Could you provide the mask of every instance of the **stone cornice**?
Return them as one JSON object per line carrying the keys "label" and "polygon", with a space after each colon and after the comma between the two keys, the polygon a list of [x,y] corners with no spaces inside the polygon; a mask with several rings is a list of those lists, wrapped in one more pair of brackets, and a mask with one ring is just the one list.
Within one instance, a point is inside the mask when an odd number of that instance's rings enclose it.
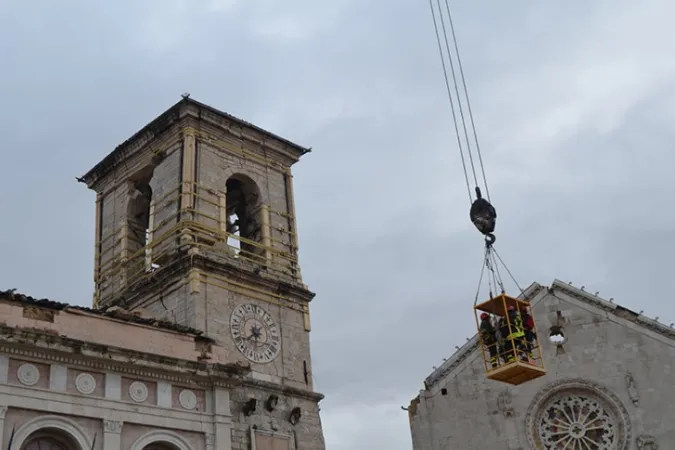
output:
{"label": "stone cornice", "polygon": [[240,384],[242,377],[251,370],[238,364],[225,364],[189,361],[84,342],[60,336],[51,335],[32,330],[23,330],[0,325],[0,352],[8,354],[20,359],[27,359],[88,368],[104,372],[115,372],[137,377],[161,380],[188,386],[198,385],[206,388],[213,386],[229,388]]}
{"label": "stone cornice", "polygon": [[669,327],[641,314],[637,313],[619,305],[567,284],[559,280],[555,280],[550,288],[553,292],[557,291],[600,309],[614,314],[617,316],[640,325],[649,330],[671,339],[675,339],[675,329]]}
{"label": "stone cornice", "polygon": [[281,294],[293,299],[309,302],[314,298],[316,294],[307,289],[304,285],[299,285],[298,283],[281,280],[277,277],[261,273],[257,274],[252,270],[248,270],[226,260],[222,261],[213,259],[206,256],[197,255],[193,258],[196,266],[207,271],[213,271],[228,276],[236,277],[238,282],[247,283],[267,290],[273,293]]}
{"label": "stone cornice", "polygon": [[208,121],[221,128],[233,133],[232,124],[239,127],[240,131],[245,130],[257,134],[258,138],[252,138],[252,136],[244,136],[241,132],[236,137],[260,144],[264,141],[272,141],[274,145],[268,145],[269,149],[279,152],[287,157],[293,162],[298,161],[301,156],[311,152],[311,148],[301,146],[289,140],[237,117],[192,99],[184,99],[184,102],[193,108],[197,108],[197,117],[202,120]]}
{"label": "stone cornice", "polygon": [[186,251],[176,252],[172,261],[166,264],[151,277],[143,280],[130,286],[118,296],[105,302],[105,306],[116,305],[124,307],[134,307],[137,300],[147,298],[148,294],[156,291],[158,285],[166,285],[177,277],[185,277],[190,270],[195,268],[203,270],[208,277],[208,272],[216,273],[223,276],[231,277],[239,283],[246,284],[268,291],[270,295],[281,295],[290,302],[294,300],[309,302],[316,295],[307,289],[298,285],[247,270],[225,260],[217,261],[204,255],[189,255]]}
{"label": "stone cornice", "polygon": [[78,180],[86,183],[89,188],[94,189],[101,178],[107,173],[136,152],[149,143],[160,136],[175,123],[180,119],[180,102],[170,108],[117,147],[100,162]]}
{"label": "stone cornice", "polygon": [[[101,161],[78,180],[87,184],[89,188],[95,189],[96,185],[105,174],[149,143],[160,136],[187,115],[197,118],[234,133],[230,124],[234,124],[244,130],[250,130],[259,135],[261,139],[254,139],[248,138],[240,133],[240,138],[246,138],[250,141],[264,143],[271,149],[283,155],[292,163],[299,160],[302,155],[309,153],[312,149],[303,147],[255,125],[212,107],[189,98],[185,97],[118,146]],[[274,142],[273,146],[266,144],[265,139]]]}
{"label": "stone cornice", "polygon": [[266,390],[272,392],[280,392],[295,397],[300,397],[318,403],[324,398],[323,394],[316,392],[297,388],[280,384],[247,378],[245,378],[241,381],[241,385]]}
{"label": "stone cornice", "polygon": [[294,151],[288,151],[288,146],[279,145],[278,141],[251,132],[244,127],[235,124],[230,121],[208,111],[200,110],[196,107],[186,109],[188,123],[200,131],[196,133],[198,145],[205,145],[212,148],[222,148],[222,142],[216,143],[211,139],[220,140],[224,138],[243,144],[246,151],[252,152],[269,162],[273,162],[273,167],[283,173],[287,172],[292,165],[298,162],[300,154]]}

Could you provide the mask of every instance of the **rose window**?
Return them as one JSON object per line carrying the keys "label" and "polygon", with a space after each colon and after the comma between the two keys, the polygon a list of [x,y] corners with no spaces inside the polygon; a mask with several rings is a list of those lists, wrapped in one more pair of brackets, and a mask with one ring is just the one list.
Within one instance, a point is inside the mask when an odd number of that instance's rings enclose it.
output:
{"label": "rose window", "polygon": [[581,396],[573,395],[556,399],[545,407],[539,418],[538,429],[541,443],[546,450],[615,450],[617,443],[617,432],[613,417],[598,401]]}

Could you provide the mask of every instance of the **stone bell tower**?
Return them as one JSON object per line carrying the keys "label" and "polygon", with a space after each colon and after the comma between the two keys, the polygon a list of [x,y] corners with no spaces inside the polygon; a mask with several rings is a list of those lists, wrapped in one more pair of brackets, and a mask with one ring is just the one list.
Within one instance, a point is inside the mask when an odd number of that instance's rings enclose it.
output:
{"label": "stone bell tower", "polygon": [[[259,411],[265,401],[264,391],[286,399],[286,406],[297,414],[317,415],[290,449],[324,449],[317,402],[323,397],[313,391],[309,342],[309,303],[314,296],[302,281],[298,258],[298,243],[291,170],[291,166],[310,150],[237,118],[184,96],[184,98],[123,143],[80,179],[96,192],[95,307],[106,308],[116,306],[202,330],[209,337],[229,349],[230,362],[243,361],[250,365],[257,388],[245,394],[260,399]],[[257,419],[249,406],[242,422],[252,426]],[[257,449],[264,448],[265,436]],[[263,423],[255,429],[265,430]]]}

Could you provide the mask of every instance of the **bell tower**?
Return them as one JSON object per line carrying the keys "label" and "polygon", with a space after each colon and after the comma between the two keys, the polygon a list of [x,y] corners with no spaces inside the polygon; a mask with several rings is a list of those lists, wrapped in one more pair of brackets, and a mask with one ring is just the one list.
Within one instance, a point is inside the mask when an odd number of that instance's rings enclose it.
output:
{"label": "bell tower", "polygon": [[[199,329],[229,351],[230,362],[241,361],[251,365],[252,377],[268,389],[282,393],[295,392],[294,405],[311,400],[302,410],[318,412],[318,402],[323,396],[313,392],[309,343],[309,303],[314,296],[303,282],[298,261],[298,235],[296,226],[291,166],[310,150],[235,117],[184,96],[180,101],[119,146],[79,180],[96,192],[95,306],[101,308],[118,307]],[[314,437],[322,442],[320,422]],[[324,444],[304,448],[322,449]]]}

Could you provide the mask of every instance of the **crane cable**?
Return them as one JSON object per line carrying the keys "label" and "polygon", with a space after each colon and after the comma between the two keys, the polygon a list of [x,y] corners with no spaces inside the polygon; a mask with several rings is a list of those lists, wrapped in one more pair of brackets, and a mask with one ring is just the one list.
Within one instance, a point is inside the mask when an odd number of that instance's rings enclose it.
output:
{"label": "crane cable", "polygon": [[[460,120],[473,180],[475,184],[475,190],[477,198],[481,197],[480,188],[473,155],[471,138],[468,131],[454,64],[448,34],[449,27],[464,95],[476,153],[488,204],[491,200],[482,156],[461,59],[456,35],[448,0],[444,0],[448,24],[447,28],[441,0],[435,0],[440,18],[437,18],[433,0],[429,0],[429,6],[431,11],[448,98],[450,104],[454,127],[470,203],[474,204],[470,186],[470,182],[459,123]],[[488,283],[491,299],[493,294],[493,288],[505,293],[504,284],[499,269],[498,261],[504,268],[524,298],[525,293],[493,246],[494,236],[490,233],[485,233],[486,239],[485,254],[481,272],[475,304],[476,304],[485,270],[488,269]],[[457,104],[456,107],[451,87],[448,66],[449,66]],[[446,66],[446,57],[443,47],[444,41],[448,63]],[[441,39],[441,29],[444,35]],[[458,119],[456,109],[459,113],[459,121]],[[440,30],[438,24],[439,20],[441,25]]]}
{"label": "crane cable", "polygon": [[[459,122],[461,122],[469,162],[475,187],[477,197],[480,197],[480,185],[476,171],[470,135],[468,131],[458,84],[457,77],[448,35],[449,27],[457,60],[457,65],[463,88],[467,111],[473,134],[473,139],[487,198],[490,202],[490,196],[483,161],[469,97],[458,45],[448,1],[444,0],[448,24],[447,28],[441,0],[436,0],[440,20],[437,19],[436,11],[434,7],[433,0],[429,0],[429,6],[431,11],[448,97],[450,103],[454,126],[470,202],[474,202],[471,192],[470,183],[460,130]],[[450,85],[450,80],[442,41],[444,42],[457,104],[455,109],[455,102]],[[459,110],[459,121],[455,110]],[[441,25],[440,31],[438,25],[439,21]],[[440,37],[442,29],[443,39]]]}

